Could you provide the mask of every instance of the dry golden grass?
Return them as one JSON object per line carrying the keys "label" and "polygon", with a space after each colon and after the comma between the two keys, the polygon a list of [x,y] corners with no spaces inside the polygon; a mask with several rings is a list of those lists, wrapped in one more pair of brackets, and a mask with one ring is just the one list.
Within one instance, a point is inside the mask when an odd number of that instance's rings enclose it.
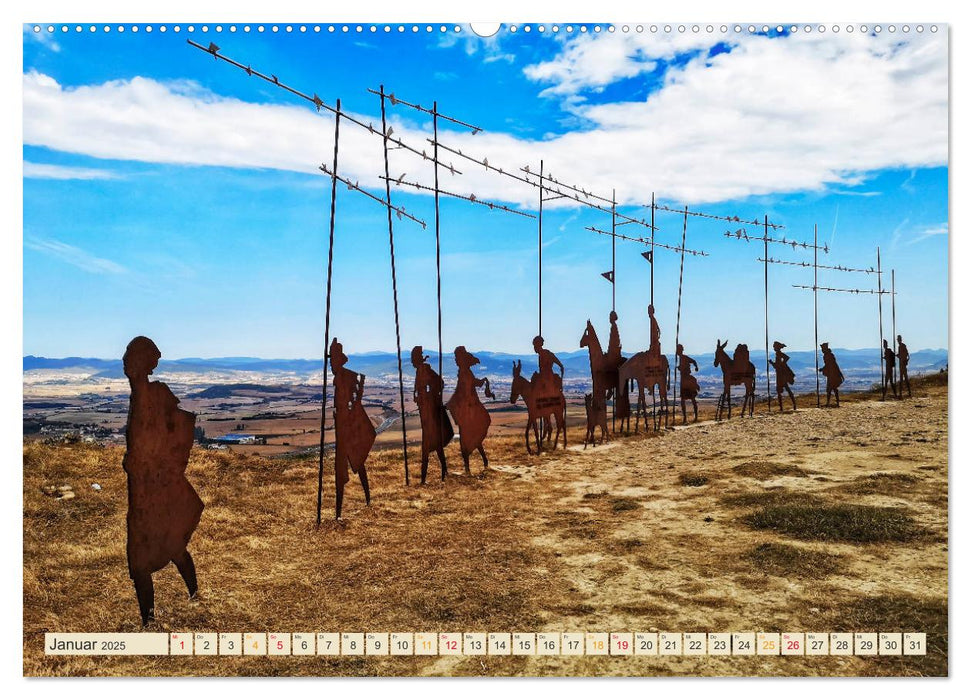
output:
{"label": "dry golden grass", "polygon": [[[526,457],[519,438],[489,439],[490,470],[473,460],[471,476],[463,476],[455,444],[448,451],[452,474],[444,484],[436,479],[433,461],[427,486],[417,486],[417,453],[411,453],[412,486],[405,488],[399,451],[376,451],[369,464],[374,500],[368,509],[353,476],[345,498],[345,525],[332,522],[332,480],[325,480],[325,525],[314,529],[317,460],[256,457],[195,450],[187,474],[207,505],[190,547],[199,571],[200,597],[190,602],[173,566],[156,574],[157,631],[409,631],[654,630],[709,631],[883,630],[926,631],[931,652],[927,657],[720,658],[716,657],[416,657],[410,658],[336,657],[237,658],[225,657],[45,657],[41,648],[45,631],[140,631],[138,612],[125,561],[126,488],[121,449],[24,443],[24,674],[35,675],[946,675],[947,671],[947,389],[929,386],[912,403],[880,402],[863,397],[839,411],[811,410],[700,424],[657,435],[642,434],[584,450],[574,430],[570,449]],[[902,542],[801,541],[784,533],[753,529],[744,519],[764,507],[834,503],[903,510],[928,536]],[[43,484],[73,485],[78,497],[64,502],[41,493]],[[755,462],[778,465],[768,469],[737,468]]]}

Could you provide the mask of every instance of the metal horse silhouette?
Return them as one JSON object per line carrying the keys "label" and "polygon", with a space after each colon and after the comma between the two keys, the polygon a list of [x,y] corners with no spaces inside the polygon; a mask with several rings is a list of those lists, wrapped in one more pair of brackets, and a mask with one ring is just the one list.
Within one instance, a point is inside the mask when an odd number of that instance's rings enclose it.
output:
{"label": "metal horse silhouette", "polygon": [[340,521],[345,483],[349,481],[348,467],[359,475],[366,500],[366,505],[370,505],[370,493],[365,463],[376,436],[376,431],[362,404],[365,376],[346,368],[347,358],[340,343],[335,337],[330,348],[331,367],[333,371],[335,435],[335,478],[336,492],[335,517]]}
{"label": "metal horse silhouette", "polygon": [[[525,430],[525,441],[528,454],[532,452],[529,441],[529,433],[532,428],[537,448],[537,454],[541,452],[543,442],[552,439],[552,448],[555,449],[562,432],[564,448],[567,443],[565,418],[566,404],[562,388],[562,377],[563,365],[553,353],[543,347],[543,339],[538,335],[533,342],[534,348],[539,356],[539,369],[528,382],[521,374],[522,365],[521,361],[513,363],[513,375],[510,399],[510,404],[515,404],[520,396],[527,406],[528,418]],[[555,363],[561,368],[561,375],[556,375],[552,368]],[[555,421],[556,433],[553,437],[552,428]],[[542,431],[539,423],[543,424]]]}
{"label": "metal horse silhouette", "polygon": [[605,416],[607,401],[615,398],[614,417],[623,421],[629,418],[630,412],[629,398],[626,393],[621,391],[619,369],[626,361],[620,350],[619,333],[616,329],[617,313],[611,312],[611,336],[608,352],[604,353],[592,322],[588,319],[585,330],[579,341],[580,348],[588,348],[593,388],[590,406],[598,411],[602,407]]}
{"label": "metal horse silhouette", "polygon": [[660,328],[655,318],[653,305],[649,305],[648,310],[651,329],[651,341],[648,350],[636,353],[626,360],[618,369],[621,388],[620,403],[629,402],[628,394],[633,382],[638,384],[638,402],[635,412],[635,433],[638,428],[640,419],[643,415],[646,427],[648,422],[645,389],[649,389],[653,398],[655,387],[658,391],[658,410],[653,413],[653,429],[659,430],[662,416],[666,428],[669,414],[668,392],[670,388],[670,369],[668,359],[661,353],[660,342]]}
{"label": "metal horse silhouette", "polygon": [[470,473],[469,458],[472,452],[477,450],[481,455],[484,467],[488,467],[489,462],[484,449],[483,443],[491,423],[491,417],[479,398],[477,389],[484,386],[486,398],[495,399],[487,377],[476,378],[471,368],[479,363],[479,359],[467,351],[464,346],[457,346],[454,352],[455,361],[458,369],[458,377],[455,390],[446,405],[459,428],[461,452],[466,473]]}
{"label": "metal horse silhouette", "polygon": [[745,391],[742,407],[743,416],[748,405],[750,417],[753,413],[755,400],[755,379],[756,373],[754,364],[749,360],[749,353],[747,345],[739,343],[731,359],[724,349],[727,344],[727,340],[723,343],[717,339],[713,366],[721,368],[723,375],[723,391],[719,399],[716,411],[716,420],[721,420],[724,409],[727,405],[728,416],[730,420],[732,411],[731,396],[731,387],[737,385],[744,385]]}
{"label": "metal horse silhouette", "polygon": [[154,590],[152,574],[171,562],[175,564],[187,587],[190,598],[195,596],[198,588],[195,567],[187,545],[201,517],[203,503],[185,476],[185,472],[194,438],[195,414],[178,408],[179,401],[164,383],[147,379],[157,366],[161,354],[154,342],[147,337],[138,336],[129,343],[123,358],[124,371],[131,385],[131,395],[126,432],[126,453],[122,462],[128,480],[127,553],[129,573],[134,585],[143,625],[154,619]]}

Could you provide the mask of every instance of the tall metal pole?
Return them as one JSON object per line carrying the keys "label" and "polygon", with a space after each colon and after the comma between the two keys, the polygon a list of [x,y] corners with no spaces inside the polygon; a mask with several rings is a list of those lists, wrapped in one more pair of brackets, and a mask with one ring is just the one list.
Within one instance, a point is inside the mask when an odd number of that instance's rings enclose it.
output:
{"label": "tall metal pole", "polygon": [[328,370],[330,334],[330,320],[333,258],[336,204],[339,135],[341,102],[339,98],[336,103],[334,142],[332,172],[331,202],[330,209],[328,256],[326,287],[325,326],[325,338],[323,360],[322,399],[321,408],[319,465],[316,524],[319,528],[321,523],[324,459],[325,431],[326,425]]}
{"label": "tall metal pole", "polygon": [[[680,262],[678,297],[675,340],[676,345],[675,350],[677,355],[677,346],[679,342],[680,321],[682,300],[683,278],[684,262],[686,238],[686,232],[688,217],[688,207],[685,205],[684,214]],[[677,405],[679,370],[679,365],[677,361],[675,364],[675,378],[673,392],[673,404]]]}
{"label": "tall metal pole", "polygon": [[434,143],[433,147],[434,161],[434,182],[435,230],[436,252],[437,298],[438,322],[438,352],[439,356],[438,367],[439,376],[442,377],[443,367],[442,322],[441,266],[440,242],[439,175],[438,144],[438,123],[437,100],[433,104],[433,133]]}
{"label": "tall metal pole", "polygon": [[814,223],[814,261],[813,265],[814,269],[813,292],[814,316],[814,343],[816,390],[816,395],[817,407],[821,407],[820,394],[819,353],[818,330],[818,226]]}
{"label": "tall metal pole", "polygon": [[769,330],[768,326],[769,310],[768,279],[768,219],[766,214],[764,218],[764,268],[765,311],[765,362],[767,389],[767,409],[770,414],[772,411],[772,401],[769,371]]}
{"label": "tall metal pole", "polygon": [[540,163],[539,184],[539,199],[538,222],[538,335],[542,337],[542,265],[543,247],[542,243],[543,239],[542,225],[543,219],[543,185],[544,163],[542,159]]}
{"label": "tall metal pole", "polygon": [[381,84],[380,91],[381,111],[383,142],[387,211],[391,268],[396,340],[397,360],[399,383],[399,391],[402,437],[403,456],[406,486],[410,483],[408,462],[406,420],[402,363],[401,355],[400,323],[398,306],[393,223],[391,206],[387,124],[385,102],[386,95]]}
{"label": "tall metal pole", "polygon": [[[896,355],[898,350],[895,317],[895,269],[891,269],[891,294],[892,316],[892,338],[894,353]],[[900,379],[896,375],[897,367],[893,367],[894,373],[896,379]],[[902,389],[898,383],[898,389],[902,395]]]}
{"label": "tall metal pole", "polygon": [[881,381],[884,394],[886,390],[886,374],[884,370],[883,340],[882,321],[882,274],[880,260],[880,249],[878,245],[877,250],[878,299],[879,330],[880,336],[880,341],[878,345],[878,350],[880,354],[880,361]]}
{"label": "tall metal pole", "polygon": [[654,248],[655,226],[655,213],[656,209],[655,198],[655,193],[652,191],[651,218],[651,238],[650,283],[650,304],[654,305]]}
{"label": "tall metal pole", "polygon": [[612,193],[612,206],[611,210],[612,218],[611,229],[612,251],[612,271],[611,275],[612,291],[612,311],[616,312],[616,190],[614,189]]}

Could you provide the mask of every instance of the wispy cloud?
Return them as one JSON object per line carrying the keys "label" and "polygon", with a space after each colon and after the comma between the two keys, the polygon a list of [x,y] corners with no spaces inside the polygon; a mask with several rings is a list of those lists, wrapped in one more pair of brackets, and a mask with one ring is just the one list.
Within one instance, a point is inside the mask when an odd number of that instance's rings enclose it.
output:
{"label": "wispy cloud", "polygon": [[23,177],[37,179],[72,180],[92,180],[115,179],[119,177],[116,173],[104,169],[64,166],[60,165],[35,163],[30,161],[23,161]]}
{"label": "wispy cloud", "polygon": [[949,226],[947,222],[925,227],[915,232],[912,238],[907,241],[907,245],[912,245],[929,238],[940,236],[947,236],[949,232]]}
{"label": "wispy cloud", "polygon": [[61,47],[55,39],[55,35],[47,30],[46,26],[41,26],[39,31],[34,32],[34,24],[24,25],[23,32],[25,41],[30,41],[35,42],[43,46],[49,50],[56,53],[61,51]]}
{"label": "wispy cloud", "polygon": [[53,239],[48,239],[29,237],[24,240],[25,247],[55,258],[88,272],[96,274],[108,274],[119,275],[128,273],[127,268],[113,261],[96,256],[78,247]]}

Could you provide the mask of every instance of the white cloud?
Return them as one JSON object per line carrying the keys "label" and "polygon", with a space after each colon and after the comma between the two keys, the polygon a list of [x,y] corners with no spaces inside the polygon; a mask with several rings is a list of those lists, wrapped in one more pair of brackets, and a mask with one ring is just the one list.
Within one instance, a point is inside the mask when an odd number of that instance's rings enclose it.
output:
{"label": "white cloud", "polygon": [[[539,140],[522,139],[510,134],[441,132],[442,141],[513,171],[542,159],[558,179],[606,193],[615,188],[622,204],[644,203],[654,190],[662,199],[699,203],[860,183],[868,172],[885,168],[939,166],[947,163],[947,34],[916,36],[812,35],[775,39],[749,35],[730,51],[708,59],[706,51],[683,65],[668,70],[661,88],[645,100],[585,105],[568,92],[603,85],[641,70],[655,56],[681,54],[711,40],[682,34],[655,50],[617,34],[586,36],[564,42],[560,58],[531,68],[533,76],[546,75],[560,99],[574,99],[572,108],[589,128]],[[162,83],[142,77],[68,89],[43,74],[24,74],[24,143],[97,157],[192,165],[285,169],[316,174],[320,161],[330,161],[332,124],[303,105],[256,104],[208,93],[192,83]],[[445,178],[442,186],[463,193],[535,207],[536,190],[444,153],[465,175]],[[348,124],[341,129],[341,172],[365,185],[380,186],[382,140]],[[392,152],[392,170],[428,182],[430,165],[400,149]],[[428,134],[393,116],[396,136],[431,153]],[[381,124],[372,114],[361,119]]]}
{"label": "white cloud", "polygon": [[66,180],[87,180],[114,179],[118,177],[115,173],[104,169],[64,166],[60,165],[35,163],[30,161],[23,161],[23,178]]}
{"label": "white cloud", "polygon": [[110,260],[98,257],[78,247],[53,239],[47,239],[31,237],[27,237],[24,242],[24,246],[31,249],[59,259],[65,262],[85,271],[97,274],[125,274],[129,271],[123,266]]}

